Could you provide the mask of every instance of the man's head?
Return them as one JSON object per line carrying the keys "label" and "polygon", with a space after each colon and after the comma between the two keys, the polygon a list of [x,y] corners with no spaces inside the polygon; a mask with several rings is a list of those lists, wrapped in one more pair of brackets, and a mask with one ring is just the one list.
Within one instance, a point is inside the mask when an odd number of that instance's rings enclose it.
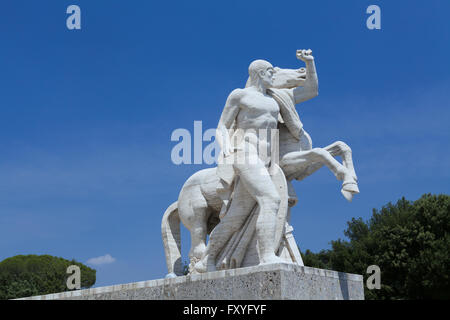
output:
{"label": "man's head", "polygon": [[251,85],[256,85],[259,79],[259,81],[261,81],[264,86],[268,88],[272,86],[273,82],[273,78],[274,70],[273,66],[268,62],[264,60],[255,60],[250,64],[249,69],[249,74],[251,81]]}

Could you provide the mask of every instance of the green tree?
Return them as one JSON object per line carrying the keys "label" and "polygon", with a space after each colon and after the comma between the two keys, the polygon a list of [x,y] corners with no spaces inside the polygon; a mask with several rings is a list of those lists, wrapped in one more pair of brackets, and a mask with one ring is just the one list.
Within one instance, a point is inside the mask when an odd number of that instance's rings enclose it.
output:
{"label": "green tree", "polygon": [[81,271],[81,284],[82,288],[88,288],[95,284],[96,278],[96,270],[90,268],[74,260],[70,261],[59,257],[55,257],[48,255],[19,255],[3,260],[0,264],[0,299],[10,299],[68,291],[66,284],[67,278],[71,275],[66,273],[68,266],[73,265],[79,266]]}
{"label": "green tree", "polygon": [[365,281],[369,275],[365,274],[368,265],[378,265],[381,270],[381,290],[369,290],[365,288],[366,299],[450,299],[450,239],[449,235],[450,225],[450,196],[426,194],[413,203],[402,198],[395,204],[389,203],[380,210],[373,209],[372,217],[366,222],[361,219],[352,219],[344,233],[349,240],[339,239],[331,242],[331,249],[313,253],[308,250],[303,254],[305,265],[364,275]]}

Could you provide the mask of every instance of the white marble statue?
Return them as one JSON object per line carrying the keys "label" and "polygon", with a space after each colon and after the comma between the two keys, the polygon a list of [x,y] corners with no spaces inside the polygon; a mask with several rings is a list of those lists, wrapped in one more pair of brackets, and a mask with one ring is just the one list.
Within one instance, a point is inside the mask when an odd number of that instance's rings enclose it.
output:
{"label": "white marble statue", "polygon": [[[297,70],[274,68],[269,62],[262,60],[253,61],[249,67],[249,78],[245,88],[232,91],[227,100],[217,130],[216,137],[221,149],[217,168],[200,170],[188,179],[181,190],[178,200],[167,209],[162,219],[162,233],[169,277],[181,275],[181,257],[180,220],[191,233],[190,265],[189,272],[195,273],[286,261],[303,265],[299,251],[292,234],[293,228],[289,225],[290,209],[298,201],[290,180],[302,180],[325,165],[343,182],[341,192],[346,199],[351,201],[353,195],[359,192],[350,149],[345,143],[338,141],[324,148],[312,148],[311,138],[304,129],[294,105],[318,96],[318,83],[314,60],[311,50],[297,50],[297,58],[305,62],[306,67]],[[342,164],[336,160],[335,156],[342,156]],[[207,234],[210,240],[206,244]]]}

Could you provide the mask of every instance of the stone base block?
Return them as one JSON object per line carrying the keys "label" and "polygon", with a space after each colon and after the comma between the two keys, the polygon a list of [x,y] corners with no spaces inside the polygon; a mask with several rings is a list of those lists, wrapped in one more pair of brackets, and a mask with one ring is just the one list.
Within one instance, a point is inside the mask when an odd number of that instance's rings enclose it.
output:
{"label": "stone base block", "polygon": [[363,277],[358,275],[295,265],[286,263],[257,266],[213,272],[167,279],[161,279],[104,287],[32,297],[24,299],[51,300],[57,299],[84,300],[193,300],[364,300]]}

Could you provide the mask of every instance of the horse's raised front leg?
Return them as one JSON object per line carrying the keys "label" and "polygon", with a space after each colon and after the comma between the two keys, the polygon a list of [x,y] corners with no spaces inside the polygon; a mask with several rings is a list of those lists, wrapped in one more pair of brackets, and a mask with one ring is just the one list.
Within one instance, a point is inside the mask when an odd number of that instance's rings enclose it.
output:
{"label": "horse's raised front leg", "polygon": [[352,151],[350,147],[345,143],[341,141],[337,141],[324,148],[324,149],[328,151],[333,156],[340,156],[342,157],[343,165],[352,172],[352,175],[355,181],[357,181],[357,177],[355,171],[352,158]]}
{"label": "horse's raised front leg", "polygon": [[[311,174],[325,164],[335,175],[337,179],[343,181],[341,192],[348,201],[352,201],[353,194],[359,193],[358,187],[356,183],[356,177],[353,170],[349,169],[340,163],[333,157],[331,153],[324,148],[316,148],[306,151],[292,152],[285,155],[280,162],[281,166],[287,175],[292,175],[299,171],[301,177]],[[340,148],[336,145],[330,148]]]}

